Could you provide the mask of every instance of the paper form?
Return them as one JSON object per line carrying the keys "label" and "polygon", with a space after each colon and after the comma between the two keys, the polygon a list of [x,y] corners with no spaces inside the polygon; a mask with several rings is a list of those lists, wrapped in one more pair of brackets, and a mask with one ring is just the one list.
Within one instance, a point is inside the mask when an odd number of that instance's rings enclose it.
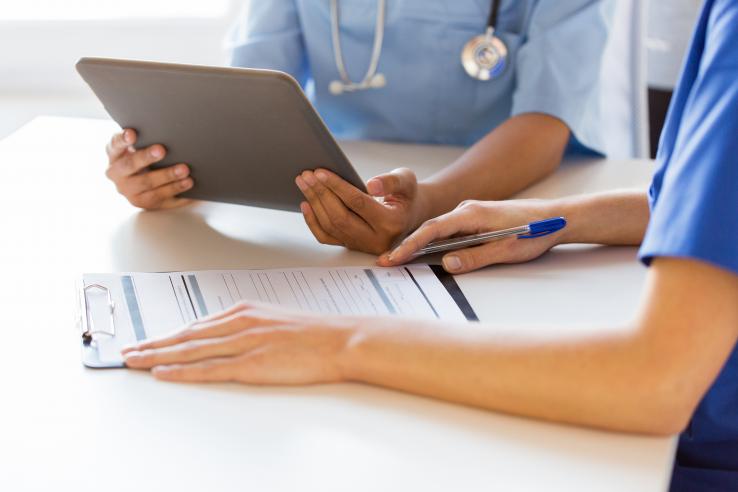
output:
{"label": "paper form", "polygon": [[[392,315],[457,321],[477,318],[451,277],[440,269],[426,265],[411,265],[397,268],[322,268],[111,274],[85,274],[83,280],[85,285],[98,284],[108,287],[115,307],[113,314],[115,337],[96,337],[99,358],[104,361],[121,361],[119,350],[126,345],[148,338],[164,335],[198,319],[221,311],[241,300],[259,301],[279,305],[287,308],[331,315]],[[88,311],[97,329],[110,328],[110,316],[101,315],[100,303],[107,302],[107,293],[88,291]]]}

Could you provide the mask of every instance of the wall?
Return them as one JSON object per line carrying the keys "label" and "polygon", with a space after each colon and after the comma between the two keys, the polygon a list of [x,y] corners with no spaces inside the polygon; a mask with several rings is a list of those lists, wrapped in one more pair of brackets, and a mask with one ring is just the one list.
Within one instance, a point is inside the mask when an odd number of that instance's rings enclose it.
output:
{"label": "wall", "polygon": [[[18,18],[14,18],[12,8],[0,6],[0,138],[38,114],[103,117],[105,113],[74,70],[74,63],[82,56],[97,56],[144,59],[214,65],[224,64],[226,58],[221,44],[228,28],[245,0],[222,0],[215,11],[218,15],[169,17],[150,15],[128,15],[122,18],[95,18],[94,8],[90,18],[51,18],[40,11],[36,20],[26,5],[19,4],[23,10]],[[173,0],[147,0],[159,7],[156,11],[172,10]]]}

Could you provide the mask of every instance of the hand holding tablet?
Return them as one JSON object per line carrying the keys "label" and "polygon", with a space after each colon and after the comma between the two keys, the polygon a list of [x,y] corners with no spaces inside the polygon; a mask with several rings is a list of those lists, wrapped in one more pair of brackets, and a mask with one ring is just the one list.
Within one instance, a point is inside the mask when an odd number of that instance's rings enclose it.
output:
{"label": "hand holding tablet", "polygon": [[137,134],[133,129],[126,129],[114,135],[106,148],[109,164],[106,174],[109,179],[114,182],[118,191],[122,194],[135,206],[149,210],[177,207],[186,204],[190,200],[177,196],[192,188],[193,184],[188,165],[181,163],[161,169],[151,170],[147,168],[166,157],[166,149],[161,145],[156,144],[139,150],[135,149]]}
{"label": "hand holding tablet", "polygon": [[107,174],[118,184],[120,192],[140,198],[135,204],[147,208],[178,205],[176,197],[191,198],[297,211],[304,198],[295,184],[295,177],[306,170],[321,168],[330,170],[360,190],[365,191],[364,184],[294,79],[284,73],[275,71],[197,66],[83,57],[77,64],[77,70],[99,98],[112,118],[128,131],[115,137],[107,149],[112,164]]}

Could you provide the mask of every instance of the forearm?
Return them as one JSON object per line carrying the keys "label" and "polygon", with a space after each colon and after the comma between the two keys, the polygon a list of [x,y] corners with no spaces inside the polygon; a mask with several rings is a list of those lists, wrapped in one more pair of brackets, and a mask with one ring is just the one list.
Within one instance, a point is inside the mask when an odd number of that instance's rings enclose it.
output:
{"label": "forearm", "polygon": [[[344,378],[388,387],[441,399],[524,416],[614,430],[655,434],[675,434],[685,426],[697,404],[720,372],[738,337],[738,306],[733,301],[738,294],[738,276],[703,262],[682,259],[658,258],[650,271],[640,312],[631,326],[612,330],[591,330],[589,337],[565,338],[551,330],[495,327],[470,323],[450,325],[415,320],[367,319],[357,323],[341,358]],[[707,322],[709,333],[701,329]]]}
{"label": "forearm", "polygon": [[452,209],[466,199],[487,200],[506,199],[549,174],[560,164],[570,133],[565,124],[556,118],[543,114],[524,114],[511,118],[492,131],[461,156],[457,161],[420,184],[420,193],[425,201],[422,220],[438,216]]}
{"label": "forearm", "polygon": [[616,190],[608,192],[570,197],[548,201],[545,206],[551,216],[564,216],[567,220],[567,225],[559,239],[559,243],[587,243],[611,245],[639,245],[642,241],[651,215],[646,192],[631,190]]}
{"label": "forearm", "polygon": [[[373,326],[352,346],[347,375],[350,379],[482,408],[541,419],[615,430],[651,433],[672,432],[672,428],[655,430],[651,417],[655,413],[665,413],[663,408],[647,408],[648,404],[660,405],[663,400],[645,390],[650,385],[640,384],[646,376],[641,373],[648,361],[633,358],[635,341],[632,337],[611,335],[587,340],[567,341],[525,340],[511,331],[504,332],[498,327],[467,325],[445,326],[408,321],[399,327],[396,322],[389,326]],[[663,415],[664,424],[669,425],[668,415]]]}

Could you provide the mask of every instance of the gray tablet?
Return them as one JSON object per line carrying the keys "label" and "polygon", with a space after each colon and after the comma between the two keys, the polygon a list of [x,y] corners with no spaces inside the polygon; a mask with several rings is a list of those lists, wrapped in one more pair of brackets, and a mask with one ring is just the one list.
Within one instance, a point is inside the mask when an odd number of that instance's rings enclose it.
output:
{"label": "gray tablet", "polygon": [[182,162],[190,166],[195,186],[181,196],[199,199],[297,211],[304,198],[293,181],[301,171],[320,167],[330,169],[361,190],[365,189],[362,181],[295,80],[283,72],[263,70],[197,66],[83,57],[76,65],[78,71],[100,100],[112,118],[123,128],[134,128],[138,133],[137,147],[142,147],[157,143],[164,145],[168,151],[166,159],[154,167],[162,167]]}

